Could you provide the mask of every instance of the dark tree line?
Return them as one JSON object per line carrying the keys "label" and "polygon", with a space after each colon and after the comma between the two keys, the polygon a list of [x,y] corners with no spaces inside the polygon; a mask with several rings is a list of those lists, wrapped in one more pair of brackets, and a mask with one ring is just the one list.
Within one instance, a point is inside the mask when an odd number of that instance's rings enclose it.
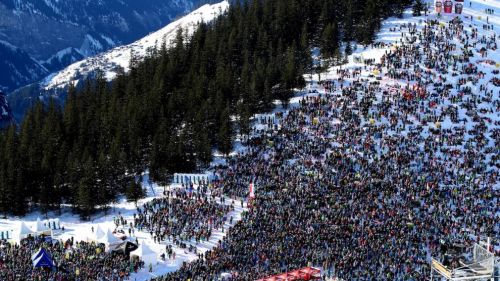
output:
{"label": "dark tree line", "polygon": [[211,161],[214,147],[227,155],[231,150],[236,133],[249,134],[252,114],[272,109],[274,100],[279,100],[286,105],[293,94],[293,89],[304,87],[303,75],[311,69],[311,47],[319,46],[325,58],[339,56],[342,42],[355,40],[367,44],[371,43],[383,17],[400,12],[408,0],[391,1],[385,0],[273,0],[261,1],[256,0],[236,3],[222,16],[210,24],[202,23],[189,41],[180,33],[170,49],[165,46],[150,51],[143,61],[133,58],[130,72],[119,74],[109,85],[100,72],[93,81],[87,81],[80,90],[70,87],[65,105],[61,107],[52,101],[36,104],[27,114],[19,127],[10,127],[0,135],[0,213],[22,215],[35,205],[46,211],[60,208],[62,203],[70,204],[84,217],[112,202],[121,193],[129,194],[134,201],[140,193],[138,185],[133,183],[139,173],[149,168],[155,181],[165,182],[172,173],[193,171],[204,167]]}

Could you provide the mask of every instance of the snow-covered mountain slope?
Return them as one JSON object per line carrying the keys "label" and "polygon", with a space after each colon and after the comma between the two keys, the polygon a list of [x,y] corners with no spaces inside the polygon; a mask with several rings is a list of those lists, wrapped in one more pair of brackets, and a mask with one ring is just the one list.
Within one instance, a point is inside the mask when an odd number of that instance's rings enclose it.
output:
{"label": "snow-covered mountain slope", "polygon": [[[158,0],[125,1],[121,0],[106,0],[92,1],[70,0],[61,1],[57,0],[0,0],[0,40],[18,48],[43,65],[50,73],[58,71],[72,63],[87,57],[103,52],[119,45],[130,43],[171,22],[178,16],[189,12],[201,2],[206,0],[178,0],[174,1]],[[18,79],[10,83],[1,83],[0,86],[10,91],[42,79],[47,73],[28,79]],[[14,64],[6,53],[0,51],[0,64],[1,74],[11,76],[15,74],[16,70],[10,70],[3,65]],[[31,62],[28,58],[18,69],[31,67]],[[60,56],[62,52],[67,52],[70,47],[72,55]]]}
{"label": "snow-covered mountain slope", "polygon": [[85,58],[85,54],[82,54],[82,50],[76,48],[68,47],[58,52],[42,63],[46,68],[52,70],[56,70],[62,69],[68,65]]}
{"label": "snow-covered mountain slope", "polygon": [[14,46],[7,42],[0,40],[0,90],[6,91],[14,87],[19,87],[49,74],[49,71],[41,64],[24,51]]}
{"label": "snow-covered mountain slope", "polygon": [[125,72],[129,70],[129,65],[132,55],[136,58],[140,58],[145,56],[148,49],[161,46],[164,41],[168,45],[175,39],[178,30],[182,29],[185,35],[190,36],[198,25],[199,23],[211,21],[217,16],[226,11],[229,6],[228,1],[224,1],[217,4],[209,5],[205,5],[176,21],[171,23],[165,27],[129,45],[117,47],[106,52],[83,60],[75,63],[63,70],[46,78],[42,83],[45,90],[67,86],[70,82],[74,82],[90,75],[98,70],[104,71],[105,77],[109,80],[113,79],[116,75],[119,69],[123,69]]}

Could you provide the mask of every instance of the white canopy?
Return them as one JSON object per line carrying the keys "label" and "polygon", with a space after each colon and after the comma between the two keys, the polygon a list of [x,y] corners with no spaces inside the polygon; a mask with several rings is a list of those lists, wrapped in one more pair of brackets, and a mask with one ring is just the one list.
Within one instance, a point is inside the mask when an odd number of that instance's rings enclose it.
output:
{"label": "white canopy", "polygon": [[157,262],[157,254],[144,242],[142,242],[137,249],[131,252],[131,256],[135,256],[139,257],[143,262],[144,260],[145,265],[150,265],[148,264],[155,265]]}
{"label": "white canopy", "polygon": [[50,231],[49,227],[45,226],[40,219],[41,218],[37,218],[37,220],[34,227],[34,232],[37,233],[45,233]]}
{"label": "white canopy", "polygon": [[87,236],[87,240],[90,242],[97,242],[104,243],[100,241],[106,234],[106,233],[99,224],[95,227],[95,230]]}
{"label": "white canopy", "polygon": [[29,228],[25,222],[20,222],[20,225],[17,232],[20,234],[26,235],[31,234],[34,232]]}
{"label": "white canopy", "polygon": [[94,236],[95,240],[98,240],[106,235],[106,234],[102,228],[101,229],[100,225],[97,225],[96,230],[95,228]]}
{"label": "white canopy", "polygon": [[124,242],[114,236],[110,229],[107,229],[103,236],[96,240],[100,243],[102,243],[105,245],[106,249],[106,251],[108,251],[112,250],[121,243]]}
{"label": "white canopy", "polygon": [[30,235],[34,233],[26,224],[25,222],[20,222],[19,226],[14,233],[13,238],[14,242],[18,243],[23,239],[27,238]]}

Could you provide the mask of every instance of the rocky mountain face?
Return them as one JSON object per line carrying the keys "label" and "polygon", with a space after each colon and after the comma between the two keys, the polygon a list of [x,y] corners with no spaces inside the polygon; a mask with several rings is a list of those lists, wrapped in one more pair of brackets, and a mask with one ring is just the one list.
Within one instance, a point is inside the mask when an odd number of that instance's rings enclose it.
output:
{"label": "rocky mountain face", "polygon": [[43,78],[49,74],[58,71],[72,63],[107,50],[118,45],[127,44],[152,32],[166,25],[177,17],[190,11],[204,0],[97,0],[93,1],[69,0],[0,0],[0,89],[8,92]]}
{"label": "rocky mountain face", "polygon": [[20,87],[38,79],[48,74],[49,72],[45,67],[26,52],[19,48],[5,41],[0,41],[0,91],[5,91]]}

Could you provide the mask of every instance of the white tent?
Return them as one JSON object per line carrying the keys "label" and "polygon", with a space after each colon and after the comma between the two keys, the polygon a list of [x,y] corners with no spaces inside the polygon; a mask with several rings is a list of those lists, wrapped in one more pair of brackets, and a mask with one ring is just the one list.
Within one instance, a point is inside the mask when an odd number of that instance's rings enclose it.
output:
{"label": "white tent", "polygon": [[103,236],[96,240],[100,243],[104,244],[106,249],[106,251],[110,251],[123,242],[123,241],[114,236],[110,229],[107,229],[107,233],[106,231]]}
{"label": "white tent", "polygon": [[33,235],[34,233],[24,222],[20,222],[18,229],[17,228],[14,232],[13,238],[12,238],[14,242],[19,243],[20,243],[21,240],[26,238],[30,235]]}
{"label": "white tent", "polygon": [[104,237],[106,234],[106,233],[100,225],[97,225],[92,233],[90,233],[87,237],[87,241],[90,242],[100,242],[100,239]]}
{"label": "white tent", "polygon": [[101,238],[105,236],[106,234],[102,228],[101,229],[100,225],[97,225],[93,234],[96,241],[97,241]]}
{"label": "white tent", "polygon": [[48,235],[50,235],[50,231],[49,227],[45,226],[40,219],[41,218],[38,218],[35,224],[35,226],[33,232],[34,232],[39,235],[43,234]]}
{"label": "white tent", "polygon": [[142,242],[137,249],[131,252],[130,255],[139,257],[144,262],[146,266],[153,265],[157,264],[157,257],[156,252],[155,252],[144,242]]}

